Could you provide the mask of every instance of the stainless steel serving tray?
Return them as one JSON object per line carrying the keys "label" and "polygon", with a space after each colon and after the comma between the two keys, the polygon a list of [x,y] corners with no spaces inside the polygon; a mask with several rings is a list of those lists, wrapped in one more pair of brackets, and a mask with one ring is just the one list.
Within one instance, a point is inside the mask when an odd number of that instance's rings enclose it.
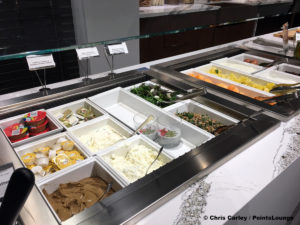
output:
{"label": "stainless steel serving tray", "polygon": [[[180,72],[188,69],[207,64],[211,61],[226,57],[231,57],[242,53],[246,51],[233,46],[229,46],[224,48],[180,59],[152,66],[150,71],[146,72],[149,75],[158,79],[162,79],[178,83],[182,82],[195,88],[205,88],[208,95],[218,96],[219,104],[226,106],[226,102],[228,103],[227,107],[232,109],[232,104],[233,102],[255,111],[264,110],[264,113],[268,115],[286,122],[300,112],[300,98],[294,98],[286,102],[278,104],[273,106],[250,97],[233,92],[215,85],[184,74]],[[281,57],[256,51],[245,52],[280,62],[286,60]],[[300,61],[291,59],[288,62],[295,65],[300,65]]]}

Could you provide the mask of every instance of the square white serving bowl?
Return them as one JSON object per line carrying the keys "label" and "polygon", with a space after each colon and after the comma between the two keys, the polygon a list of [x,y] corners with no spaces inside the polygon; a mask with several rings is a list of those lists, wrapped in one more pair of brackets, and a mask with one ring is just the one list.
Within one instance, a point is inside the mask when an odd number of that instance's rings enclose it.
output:
{"label": "square white serving bowl", "polygon": [[[123,188],[124,186],[113,174],[104,167],[103,167],[99,161],[93,158],[90,158],[83,163],[67,171],[49,179],[47,179],[37,185],[41,193],[43,193],[43,189],[45,189],[49,195],[58,189],[60,184],[63,184],[73,182],[77,182],[85,178],[90,177],[99,177],[103,179],[106,183],[112,183],[113,190],[117,191]],[[46,198],[44,194],[42,195],[45,200],[56,217],[58,221],[62,222],[54,210],[49,202]],[[65,221],[72,221],[72,217]]]}
{"label": "square white serving bowl", "polygon": [[[161,147],[161,146],[147,138],[146,138],[141,135],[139,136],[135,136],[123,142],[118,144],[107,150],[98,154],[99,158],[103,165],[105,165],[107,169],[108,169],[116,176],[125,184],[128,185],[132,182],[125,176],[119,172],[105,160],[105,157],[109,157],[113,154],[124,156],[126,155],[130,148],[130,146],[137,145],[143,145],[158,153]],[[162,159],[166,164],[174,159],[173,158],[173,157],[163,150],[160,156]]]}
{"label": "square white serving bowl", "polygon": [[[63,127],[49,114],[47,112],[47,118],[49,122],[48,121],[48,126],[50,130],[47,132],[36,136],[32,136],[26,139],[13,143],[12,143],[6,135],[5,136],[11,145],[14,147],[20,146],[40,139],[51,135],[56,134],[63,131]],[[23,118],[26,114],[27,113],[20,115],[8,118],[0,121],[0,127],[3,131],[3,132],[5,135],[4,129],[7,127],[14,124],[15,123],[19,123],[24,122]],[[35,110],[38,111],[46,111],[43,109],[39,109],[41,110]]]}
{"label": "square white serving bowl", "polygon": [[32,143],[20,146],[16,148],[15,149],[16,152],[24,167],[27,167],[24,163],[21,158],[24,154],[33,152],[36,148],[43,147],[51,146],[54,145],[59,138],[66,138],[66,139],[74,142],[75,146],[85,158],[82,162],[78,162],[75,164],[51,174],[46,175],[45,177],[39,178],[36,179],[36,183],[49,178],[56,176],[56,175],[64,172],[77,165],[77,164],[81,164],[84,161],[89,157],[88,155],[75,139],[70,136],[67,132],[62,133],[58,134],[52,136],[41,139]]}
{"label": "square white serving bowl", "polygon": [[[264,67],[248,63],[230,58],[226,58],[228,57],[216,60],[215,60],[211,62],[213,65],[221,66],[225,68],[233,70],[240,73],[247,74],[251,74],[255,73],[264,69]],[[230,63],[241,67],[241,69],[239,69],[229,65]],[[249,70],[251,71],[247,71],[247,69]],[[243,68],[245,69],[242,69]]]}
{"label": "square white serving bowl", "polygon": [[151,81],[147,81],[143,82],[129,86],[123,89],[125,89],[125,90],[130,92],[131,89],[136,88],[143,84],[145,84],[147,86],[151,85],[152,86],[158,85],[159,86],[164,90],[172,92],[174,92],[174,91],[164,86]]}
{"label": "square white serving bowl", "polygon": [[276,84],[292,84],[299,83],[300,81],[300,76],[293,75],[289,73],[284,72],[277,70],[276,71],[276,67],[272,67],[255,75],[258,77],[263,79],[266,78]]}
{"label": "square white serving bowl", "polygon": [[300,66],[297,66],[289,64],[284,63],[282,64],[281,64],[277,66],[275,66],[275,69],[279,71],[287,73],[294,76],[299,76],[297,75],[292,73],[296,73],[300,75]]}
{"label": "square white serving bowl", "polygon": [[[85,108],[91,107],[96,117],[95,119],[106,114],[105,111],[100,108],[87,99],[83,99],[76,101],[66,104],[53,108],[47,110],[51,116],[57,120],[66,130],[71,129],[67,127],[59,120],[59,119],[65,110],[69,109],[74,113],[76,113],[76,109],[77,110],[82,107],[87,107]],[[78,125],[72,126],[75,127],[80,124],[76,124]]]}
{"label": "square white serving bowl", "polygon": [[[136,88],[143,84],[145,84],[147,86],[160,86],[161,89],[172,93],[175,91],[162,85],[157,83],[155,83],[151,81],[147,81],[145,82],[144,82],[137,84],[124,88],[124,90],[130,93],[133,88]],[[181,94],[176,94],[177,98],[180,98],[184,96]],[[138,96],[136,97],[140,98],[144,100],[146,100],[137,95],[134,96]],[[166,107],[162,107],[160,108],[164,108]]]}
{"label": "square white serving bowl", "polygon": [[116,130],[121,134],[127,138],[133,133],[133,131],[115,119],[110,116],[106,115],[105,115],[98,118],[79,125],[75,127],[70,128],[69,131],[71,135],[86,151],[90,156],[95,155],[100,151],[102,151],[111,146],[100,149],[96,152],[94,152],[84,143],[80,140],[80,136],[84,135],[89,131],[95,130],[103,126],[108,125],[115,129]]}
{"label": "square white serving bowl", "polygon": [[[233,59],[244,62],[245,59],[256,60],[257,60],[258,64],[265,63],[270,63],[274,62],[274,60],[268,59],[266,58],[253,55],[244,53],[231,57],[231,59]],[[252,63],[248,63],[246,62],[244,63],[250,64]]]}
{"label": "square white serving bowl", "polygon": [[[224,125],[230,125],[237,124],[239,121],[218,111],[199,103],[192,100],[187,100],[180,102],[165,108],[165,110],[175,115],[178,113],[189,112],[204,115],[208,115],[210,118],[222,123]],[[184,122],[190,124],[198,129],[202,130],[202,129],[184,120],[181,120]]]}

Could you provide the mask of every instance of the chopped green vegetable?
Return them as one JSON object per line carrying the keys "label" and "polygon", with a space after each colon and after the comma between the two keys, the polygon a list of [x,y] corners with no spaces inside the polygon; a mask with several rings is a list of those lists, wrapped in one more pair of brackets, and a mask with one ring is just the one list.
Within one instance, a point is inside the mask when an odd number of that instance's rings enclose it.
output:
{"label": "chopped green vegetable", "polygon": [[170,105],[174,103],[174,101],[178,98],[176,97],[177,93],[176,92],[172,92],[165,90],[164,90],[158,85],[151,85],[141,84],[140,86],[135,88],[131,89],[131,93],[135,94],[156,105],[160,107],[165,107]]}

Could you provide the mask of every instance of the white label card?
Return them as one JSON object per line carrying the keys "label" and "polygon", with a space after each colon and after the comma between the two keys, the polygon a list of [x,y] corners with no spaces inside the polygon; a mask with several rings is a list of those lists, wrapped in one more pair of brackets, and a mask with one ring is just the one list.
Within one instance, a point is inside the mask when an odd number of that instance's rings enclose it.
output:
{"label": "white label card", "polygon": [[18,130],[13,130],[12,132],[12,136],[19,135],[20,133],[20,129],[16,129]]}
{"label": "white label card", "polygon": [[30,71],[40,70],[42,69],[51,68],[55,67],[55,63],[52,54],[48,55],[31,55],[26,57],[26,58],[28,65]]}
{"label": "white label card", "polygon": [[127,46],[125,42],[124,42],[117,44],[107,45],[108,53],[111,55],[126,54],[130,53],[128,51],[128,50]]}
{"label": "white label card", "polygon": [[296,35],[296,40],[297,42],[300,41],[300,32],[297,32]]}
{"label": "white label card", "polygon": [[100,55],[99,54],[97,47],[89,47],[91,48],[86,48],[76,49],[77,55],[79,60],[87,59],[92,57],[96,57]]}
{"label": "white label card", "polygon": [[37,111],[32,111],[34,112],[30,112],[30,117],[37,117],[38,115]]}
{"label": "white label card", "polygon": [[12,164],[8,164],[0,167],[0,203],[4,196],[6,189],[7,186],[11,176],[14,171]]}

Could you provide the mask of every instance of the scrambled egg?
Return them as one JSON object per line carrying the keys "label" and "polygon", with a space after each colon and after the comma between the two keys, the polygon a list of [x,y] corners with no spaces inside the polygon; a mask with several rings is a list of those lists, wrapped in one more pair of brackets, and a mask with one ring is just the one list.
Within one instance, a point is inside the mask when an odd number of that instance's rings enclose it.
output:
{"label": "scrambled egg", "polygon": [[266,92],[270,92],[270,90],[276,85],[273,83],[268,83],[265,85],[259,84],[254,81],[250,78],[246,76],[238,75],[237,75],[233,73],[228,74],[222,73],[222,70],[213,67],[209,70],[209,74],[210,73],[222,78],[231,80],[232,81],[258,89]]}

